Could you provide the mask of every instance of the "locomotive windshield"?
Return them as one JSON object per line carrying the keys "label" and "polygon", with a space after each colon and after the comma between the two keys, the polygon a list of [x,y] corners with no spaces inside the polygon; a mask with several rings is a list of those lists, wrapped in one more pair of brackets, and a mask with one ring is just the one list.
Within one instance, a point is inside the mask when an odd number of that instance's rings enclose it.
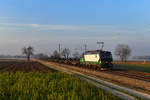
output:
{"label": "locomotive windshield", "polygon": [[101,60],[104,61],[112,61],[112,56],[111,52],[101,52],[100,55]]}

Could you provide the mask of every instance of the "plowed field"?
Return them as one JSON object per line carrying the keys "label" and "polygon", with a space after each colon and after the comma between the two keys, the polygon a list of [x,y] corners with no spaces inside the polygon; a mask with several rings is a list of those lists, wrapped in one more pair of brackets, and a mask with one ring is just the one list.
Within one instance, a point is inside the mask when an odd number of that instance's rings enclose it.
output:
{"label": "plowed field", "polygon": [[40,72],[44,73],[55,72],[55,70],[49,68],[37,62],[31,61],[32,62],[20,61],[0,61],[0,72],[14,72],[18,71],[25,72]]}

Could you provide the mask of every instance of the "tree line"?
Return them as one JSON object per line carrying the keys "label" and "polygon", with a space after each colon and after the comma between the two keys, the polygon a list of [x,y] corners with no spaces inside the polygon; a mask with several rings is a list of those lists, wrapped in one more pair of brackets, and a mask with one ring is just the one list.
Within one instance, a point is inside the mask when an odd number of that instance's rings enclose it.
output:
{"label": "tree line", "polygon": [[[119,57],[122,62],[126,62],[129,57],[131,54],[131,47],[130,49],[129,45],[125,44],[119,44],[115,47],[114,54],[115,56]],[[48,58],[48,55],[42,53],[34,55],[34,48],[31,46],[27,46],[29,47],[25,47],[22,49],[22,53],[26,56],[28,62],[29,61],[30,61],[31,56],[35,55],[33,56],[36,58]],[[71,50],[69,48],[65,48],[60,52],[59,50],[59,52],[56,50],[52,53],[51,58],[57,59],[62,58],[69,59],[69,58],[71,54]],[[79,52],[75,51],[72,55],[72,56],[74,59],[78,59],[82,56],[81,55]]]}

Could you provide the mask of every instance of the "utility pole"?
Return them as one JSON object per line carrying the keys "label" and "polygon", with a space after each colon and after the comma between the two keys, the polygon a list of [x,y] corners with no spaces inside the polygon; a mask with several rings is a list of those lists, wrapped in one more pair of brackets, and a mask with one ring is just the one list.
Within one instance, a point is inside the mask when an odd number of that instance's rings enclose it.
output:
{"label": "utility pole", "polygon": [[79,50],[85,53],[87,50],[87,44],[84,44],[83,46],[79,48],[75,48],[74,50]]}
{"label": "utility pole", "polygon": [[104,42],[98,42],[96,43],[100,45],[100,50],[103,50],[104,46]]}
{"label": "utility pole", "polygon": [[59,55],[61,51],[61,44],[59,44]]}
{"label": "utility pole", "polygon": [[84,44],[84,49],[86,53],[87,50],[87,46],[88,45]]}

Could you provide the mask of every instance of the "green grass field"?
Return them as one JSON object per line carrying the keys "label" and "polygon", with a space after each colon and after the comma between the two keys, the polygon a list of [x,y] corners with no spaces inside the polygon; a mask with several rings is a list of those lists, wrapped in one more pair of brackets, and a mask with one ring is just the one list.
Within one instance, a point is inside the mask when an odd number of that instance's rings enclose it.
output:
{"label": "green grass field", "polygon": [[26,73],[20,72],[14,73],[7,72],[3,73],[0,73],[0,100],[122,100],[109,93],[98,88],[81,80],[74,77],[73,76],[58,72],[52,73],[44,73],[34,72]]}
{"label": "green grass field", "polygon": [[139,64],[134,63],[136,64],[122,63],[123,64],[119,63],[117,64],[116,62],[114,65],[114,68],[121,69],[133,70],[137,71],[146,72],[150,73],[150,64],[141,64],[143,63]]}

